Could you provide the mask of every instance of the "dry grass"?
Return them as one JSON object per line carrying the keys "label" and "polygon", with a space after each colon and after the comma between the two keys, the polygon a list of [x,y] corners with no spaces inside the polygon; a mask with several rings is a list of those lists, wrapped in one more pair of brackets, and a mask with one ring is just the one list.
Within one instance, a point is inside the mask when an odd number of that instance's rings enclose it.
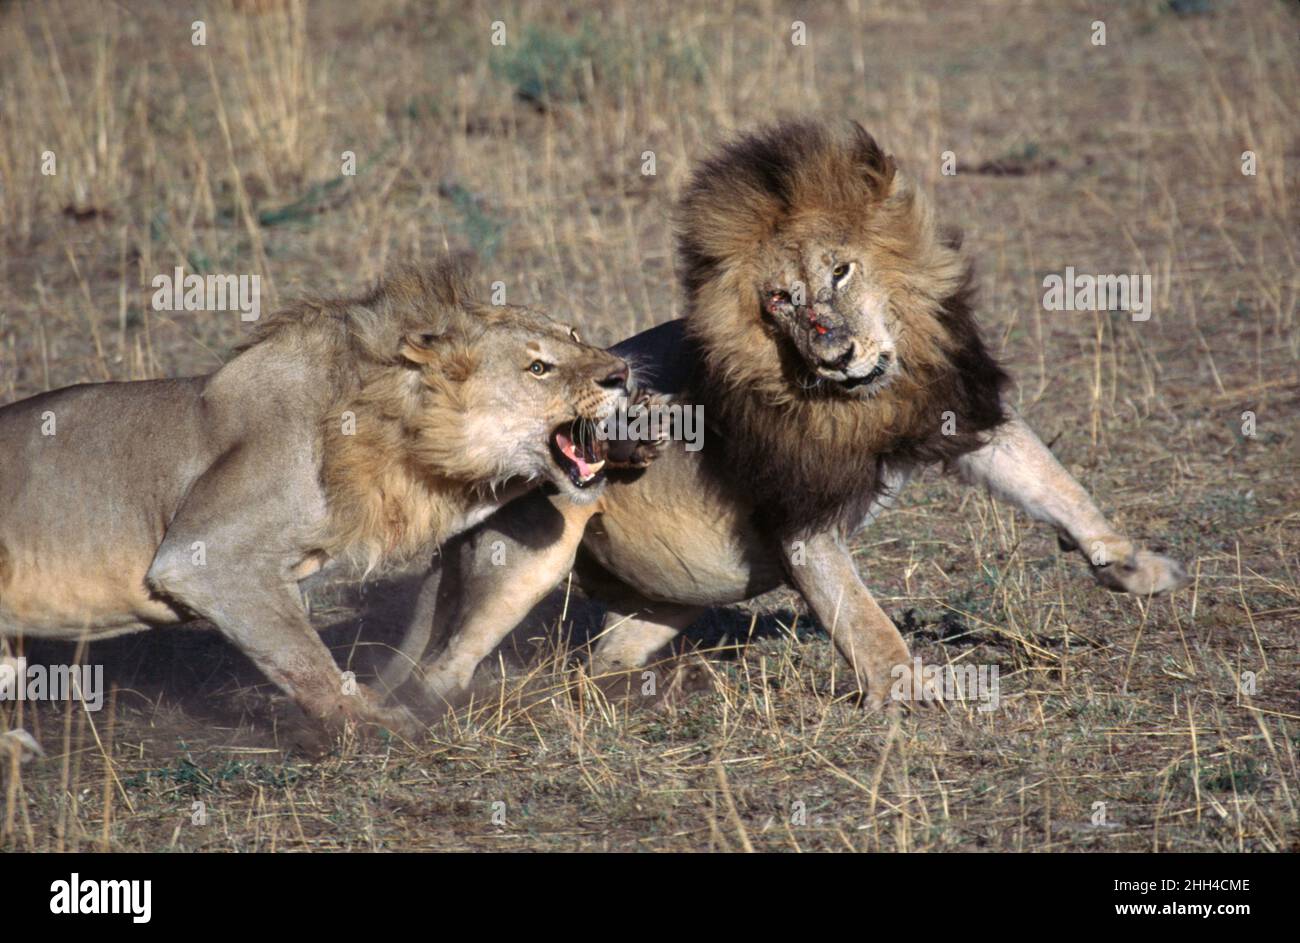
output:
{"label": "dry grass", "polygon": [[[297,292],[357,287],[393,261],[447,245],[477,249],[514,300],[541,304],[605,343],[679,313],[667,213],[691,163],[727,132],[785,112],[858,117],[921,181],[979,258],[985,326],[1018,379],[1021,409],[1122,527],[1192,563],[1193,586],[1154,602],[1106,594],[1023,518],[936,477],[912,486],[901,508],[860,539],[861,570],[924,660],[999,664],[1003,707],[989,715],[961,705],[892,722],[851,706],[827,640],[778,593],[755,608],[778,617],[721,612],[695,634],[705,644],[751,639],[708,660],[709,689],[654,711],[600,695],[548,631],[584,615],[579,602],[523,632],[550,639],[464,714],[415,743],[347,744],[322,762],[283,758],[265,683],[218,639],[184,630],[98,644],[85,653],[118,687],[106,711],[6,705],[0,724],[27,726],[50,756],[0,773],[0,847],[22,849],[700,849],[1297,850],[1300,488],[1297,484],[1297,176],[1300,83],[1293,4],[1209,2],[1209,15],[1180,15],[1166,3],[836,3],[809,8],[807,48],[790,46],[790,17],[776,4],[604,3],[569,17],[541,5],[285,3],[212,5],[205,48],[190,45],[191,14],[163,4],[12,3],[0,12],[0,403],[73,382],[206,372],[243,336],[237,314],[171,314],[151,310],[149,279],[172,268],[263,275],[264,308]],[[1153,320],[1042,310],[1041,279],[1069,265],[1092,272],[1151,270],[1159,291]],[[317,586],[317,613],[342,661],[362,657],[401,595],[378,583],[357,593]],[[75,647],[29,646],[30,655],[66,662]],[[1092,20],[1106,21],[1107,46],[1088,43]],[[490,45],[492,19],[506,21],[507,46]],[[356,152],[357,176],[340,177],[342,151]],[[1258,176],[1240,174],[1245,149],[1258,153]],[[957,154],[958,175],[939,174],[943,151]],[[1257,414],[1257,437],[1239,434],[1245,410]],[[42,151],[56,153],[58,175],[40,174]],[[657,176],[640,174],[644,150],[655,151]]]}

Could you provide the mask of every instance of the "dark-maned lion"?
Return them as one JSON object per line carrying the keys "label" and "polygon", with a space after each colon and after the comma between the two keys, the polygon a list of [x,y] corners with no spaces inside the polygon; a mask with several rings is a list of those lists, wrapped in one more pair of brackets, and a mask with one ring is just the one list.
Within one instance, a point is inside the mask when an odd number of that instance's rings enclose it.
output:
{"label": "dark-maned lion", "polygon": [[[577,579],[611,606],[611,625],[593,654],[593,673],[638,667],[708,607],[745,600],[787,582],[799,589],[854,671],[859,688],[878,706],[896,680],[911,691],[908,647],[859,577],[845,541],[887,506],[913,471],[938,462],[1056,528],[1064,544],[1083,550],[1098,581],[1112,589],[1148,595],[1171,590],[1185,578],[1178,563],[1140,549],[1116,531],[1003,398],[1008,378],[986,350],[973,317],[970,267],[954,241],[939,237],[926,203],[862,127],[790,122],[741,138],[698,167],[679,207],[679,259],[689,313],[616,346],[648,385],[704,407],[709,440],[695,453],[675,443],[645,472],[613,479],[598,501],[578,507],[537,495],[517,501],[447,548],[422,597],[433,601],[447,648],[423,669],[424,694],[449,701],[465,690],[479,661],[577,562]],[[418,625],[405,654],[414,655],[430,629]]]}
{"label": "dark-maned lion", "polygon": [[580,343],[572,331],[525,307],[491,307],[475,300],[457,263],[447,260],[429,268],[404,270],[361,298],[300,303],[273,315],[231,361],[207,377],[73,386],[0,408],[0,635],[97,639],[199,617],[209,619],[310,716],[328,724],[348,717],[398,727],[410,719],[345,681],[306,615],[297,583],[332,559],[352,556],[368,566],[445,541],[540,480],[552,482],[562,500],[590,500],[600,488],[602,456],[580,431],[604,419],[625,396],[630,372],[620,357]]}

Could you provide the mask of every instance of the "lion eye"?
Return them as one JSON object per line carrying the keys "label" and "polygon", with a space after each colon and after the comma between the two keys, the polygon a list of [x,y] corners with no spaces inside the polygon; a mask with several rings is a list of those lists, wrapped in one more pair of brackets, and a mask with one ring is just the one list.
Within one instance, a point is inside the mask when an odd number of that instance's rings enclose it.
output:
{"label": "lion eye", "polygon": [[840,263],[833,268],[832,275],[836,284],[842,282],[850,273],[852,269],[852,263]]}
{"label": "lion eye", "polygon": [[541,360],[534,360],[529,367],[529,372],[538,377],[545,375],[550,371],[551,365]]}

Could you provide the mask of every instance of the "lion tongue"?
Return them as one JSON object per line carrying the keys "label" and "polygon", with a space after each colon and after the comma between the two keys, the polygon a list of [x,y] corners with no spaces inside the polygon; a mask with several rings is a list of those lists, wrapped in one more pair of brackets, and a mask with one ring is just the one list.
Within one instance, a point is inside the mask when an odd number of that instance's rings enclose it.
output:
{"label": "lion tongue", "polygon": [[601,470],[605,464],[603,460],[592,464],[588,463],[582,456],[570,437],[560,431],[556,437],[561,452],[575,464],[579,475],[584,480],[592,477]]}

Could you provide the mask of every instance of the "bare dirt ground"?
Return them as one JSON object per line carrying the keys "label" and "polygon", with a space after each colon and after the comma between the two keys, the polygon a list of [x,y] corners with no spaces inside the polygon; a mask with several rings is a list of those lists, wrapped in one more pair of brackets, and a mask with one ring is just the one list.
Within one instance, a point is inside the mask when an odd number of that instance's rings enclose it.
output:
{"label": "bare dirt ground", "polygon": [[[668,212],[693,162],[728,134],[782,114],[858,118],[918,180],[977,258],[985,331],[1016,377],[1019,408],[1124,530],[1188,562],[1192,585],[1152,601],[1107,594],[1040,527],[937,475],[923,480],[857,545],[862,574],[925,662],[998,665],[1002,705],[990,713],[964,703],[894,721],[853,706],[828,640],[788,592],[709,617],[691,636],[714,653],[667,709],[606,699],[582,678],[563,639],[590,630],[592,607],[565,596],[523,628],[472,708],[414,741],[347,742],[317,760],[282,750],[284,712],[268,683],[213,633],[183,628],[77,647],[25,644],[32,660],[102,664],[113,694],[98,714],[67,704],[0,704],[0,727],[25,726],[48,756],[0,772],[0,848],[44,850],[718,849],[1295,851],[1299,848],[1300,487],[1297,483],[1300,13],[1294,3],[1257,1],[809,3],[797,16],[776,3],[605,2],[566,16],[551,4],[245,2],[210,6],[204,46],[192,44],[194,14],[162,3],[84,4],[53,2],[0,5],[0,403],[73,383],[211,371],[246,331],[237,314],[153,311],[149,280],[171,270],[261,274],[265,309],[300,292],[355,290],[394,262],[450,246],[478,251],[484,275],[608,343],[680,313]],[[311,588],[315,616],[341,661],[366,671],[408,605],[410,583],[391,573],[358,587],[340,579]],[[1087,272],[1152,272],[1156,286],[1154,316],[1044,310],[1042,280],[1070,265]],[[357,174],[340,174],[343,151],[355,153]],[[55,153],[58,174],[41,174],[43,151]],[[492,20],[504,22],[506,45],[492,46]],[[795,18],[806,24],[806,45],[793,45]]]}

